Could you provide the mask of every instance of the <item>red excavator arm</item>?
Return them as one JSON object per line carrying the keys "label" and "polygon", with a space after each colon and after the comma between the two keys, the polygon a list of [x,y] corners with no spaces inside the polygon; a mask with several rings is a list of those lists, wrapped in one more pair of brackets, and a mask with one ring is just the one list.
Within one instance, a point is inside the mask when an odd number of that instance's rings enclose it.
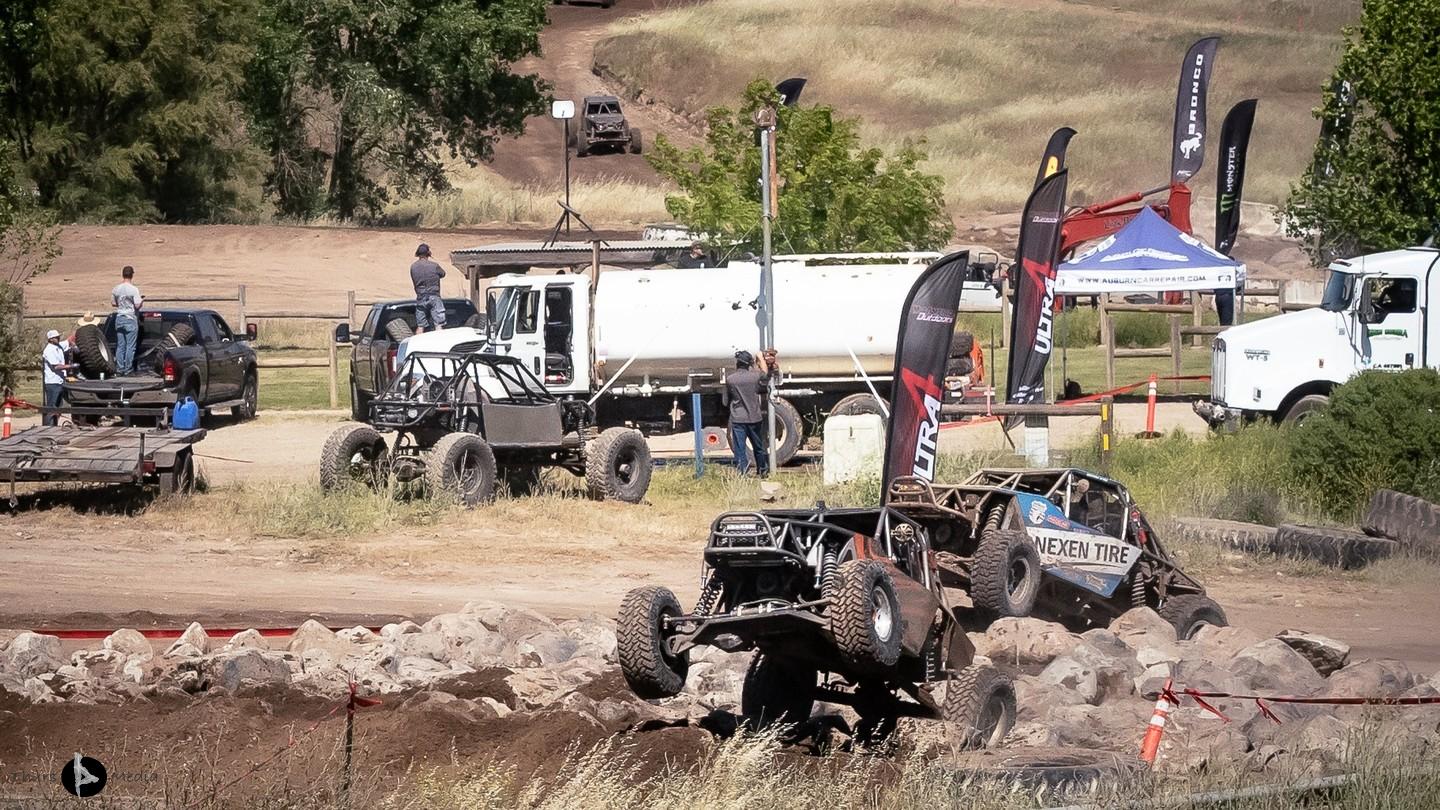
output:
{"label": "red excavator arm", "polygon": [[[1081,244],[1113,234],[1122,228],[1140,212],[1140,208],[1113,210],[1120,206],[1139,202],[1146,197],[1165,189],[1161,188],[1138,193],[1106,202],[1089,206],[1067,216],[1063,222],[1059,255],[1064,257]],[[1190,218],[1191,191],[1184,183],[1173,183],[1168,187],[1169,197],[1166,203],[1152,206],[1162,217],[1180,230],[1188,234],[1192,229]]]}

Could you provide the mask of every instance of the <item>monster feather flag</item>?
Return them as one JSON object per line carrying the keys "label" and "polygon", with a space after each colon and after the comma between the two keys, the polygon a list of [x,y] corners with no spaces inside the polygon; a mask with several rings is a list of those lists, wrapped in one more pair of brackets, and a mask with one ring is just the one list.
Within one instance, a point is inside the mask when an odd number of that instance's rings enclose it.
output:
{"label": "monster feather flag", "polygon": [[1042,161],[1032,190],[1039,187],[1043,180],[1065,168],[1065,157],[1069,142],[1076,132],[1073,128],[1063,127],[1054,132],[1048,141]]}
{"label": "monster feather flag", "polygon": [[[1020,238],[1017,252],[1018,274],[1012,269],[1014,296],[1010,357],[1007,378],[1008,404],[1029,404],[1041,400],[1044,392],[1044,371],[1053,347],[1054,293],[1068,172],[1063,169],[1045,179],[1031,194],[1022,215]],[[1005,421],[1007,430],[1019,422],[1021,418],[1012,416]]]}
{"label": "monster feather flag", "polygon": [[1247,152],[1257,101],[1251,98],[1237,103],[1227,114],[1222,125],[1219,155],[1220,162],[1217,168],[1217,188],[1215,248],[1221,253],[1229,256],[1237,238],[1240,222],[1240,205],[1242,196]]}
{"label": "monster feather flag", "polygon": [[897,337],[882,492],[887,493],[892,479],[902,476],[917,476],[928,481],[934,481],[942,389],[956,317],[969,264],[968,251],[948,254],[930,265],[919,277],[911,289],[904,304]]}
{"label": "monster feather flag", "polygon": [[1203,164],[1206,132],[1206,110],[1208,86],[1219,41],[1218,36],[1199,40],[1191,46],[1183,62],[1177,92],[1172,149],[1172,182],[1184,183],[1197,173]]}

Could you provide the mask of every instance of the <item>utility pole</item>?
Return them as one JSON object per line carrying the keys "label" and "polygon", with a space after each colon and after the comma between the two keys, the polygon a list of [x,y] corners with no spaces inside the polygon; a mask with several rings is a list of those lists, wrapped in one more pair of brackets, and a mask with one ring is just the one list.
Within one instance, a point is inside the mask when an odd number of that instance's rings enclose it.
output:
{"label": "utility pole", "polygon": [[[761,351],[775,347],[774,283],[772,261],[772,223],[776,214],[775,133],[777,115],[774,106],[767,106],[755,112],[755,122],[759,128],[761,153],[762,215],[762,253],[760,301],[757,309],[760,331]],[[774,462],[777,458],[775,402],[778,398],[776,375],[768,375],[768,408],[767,445],[772,470],[778,471]]]}

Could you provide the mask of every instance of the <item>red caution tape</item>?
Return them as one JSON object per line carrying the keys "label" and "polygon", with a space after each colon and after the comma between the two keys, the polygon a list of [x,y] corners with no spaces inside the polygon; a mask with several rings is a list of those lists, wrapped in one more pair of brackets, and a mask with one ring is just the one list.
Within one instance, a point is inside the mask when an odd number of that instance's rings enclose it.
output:
{"label": "red caution tape", "polygon": [[38,406],[23,400],[12,398],[6,398],[0,407],[8,407],[13,409],[28,410],[39,410]]}
{"label": "red caution tape", "polygon": [[[1314,697],[1257,695],[1221,692],[1205,692],[1186,687],[1178,693],[1194,700],[1199,707],[1228,722],[1229,718],[1204,698],[1254,701],[1262,715],[1276,723],[1281,722],[1265,702],[1311,705],[1353,706],[1358,705],[1399,706],[1440,705],[1440,696],[1388,697]],[[1174,692],[1167,692],[1168,698],[1178,704],[1179,699]]]}
{"label": "red caution tape", "polygon": [[[1149,384],[1150,380],[1148,378],[1144,380],[1091,395],[1057,402],[1058,406],[1066,406],[1087,403],[1097,401],[1105,397],[1130,392],[1136,389]],[[1159,376],[1154,379],[1158,381],[1196,381],[1209,380],[1211,375],[1179,375],[1177,376]]]}
{"label": "red caution tape", "polygon": [[[38,634],[55,636],[64,640],[85,640],[102,639],[112,634],[116,629],[54,629],[38,628],[31,631]],[[294,627],[268,627],[266,628],[222,628],[206,629],[207,635],[216,636],[231,636],[248,629],[256,629],[262,637],[283,637],[293,635],[298,628]],[[137,630],[146,639],[168,640],[179,638],[184,633],[184,628],[153,628]],[[337,627],[330,627],[332,633],[349,628]],[[376,627],[366,627],[372,632],[378,633],[380,628]]]}

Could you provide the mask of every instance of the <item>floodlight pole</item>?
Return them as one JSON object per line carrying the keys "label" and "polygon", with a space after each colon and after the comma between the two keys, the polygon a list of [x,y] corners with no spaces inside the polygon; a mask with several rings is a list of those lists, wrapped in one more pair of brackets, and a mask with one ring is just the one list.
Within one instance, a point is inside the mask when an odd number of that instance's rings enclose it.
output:
{"label": "floodlight pole", "polygon": [[571,207],[570,152],[569,144],[570,118],[563,118],[564,132],[562,143],[562,149],[564,157],[564,187],[566,211],[565,222],[565,230],[567,238],[571,235],[570,224],[568,213]]}
{"label": "floodlight pole", "polygon": [[[760,332],[761,352],[775,347],[774,283],[772,261],[772,221],[775,215],[775,178],[774,174],[776,110],[768,106],[756,112],[755,119],[760,129],[762,202],[762,253],[760,302],[758,308]],[[778,381],[767,366],[768,407],[767,446],[772,471],[776,469],[775,461],[778,457],[775,403],[778,398]]]}

